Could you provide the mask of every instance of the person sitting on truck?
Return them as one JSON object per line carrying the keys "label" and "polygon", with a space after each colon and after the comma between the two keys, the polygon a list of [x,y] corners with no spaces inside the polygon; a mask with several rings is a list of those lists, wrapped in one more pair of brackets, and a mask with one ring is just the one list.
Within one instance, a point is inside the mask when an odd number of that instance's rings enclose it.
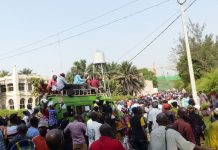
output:
{"label": "person sitting on truck", "polygon": [[86,80],[81,78],[80,74],[78,73],[77,73],[74,78],[73,83],[73,84],[77,84],[80,85],[84,84]]}
{"label": "person sitting on truck", "polygon": [[50,93],[52,91],[53,92],[57,90],[57,77],[58,76],[54,75],[53,74],[52,79],[50,79],[48,83],[47,88],[48,93]]}
{"label": "person sitting on truck", "polygon": [[57,91],[60,91],[64,89],[68,89],[72,86],[69,84],[68,84],[65,78],[65,74],[63,73],[61,73],[57,80]]}
{"label": "person sitting on truck", "polygon": [[90,87],[97,88],[98,89],[100,84],[98,79],[98,75],[95,75],[93,79],[92,78],[90,85],[92,86]]}

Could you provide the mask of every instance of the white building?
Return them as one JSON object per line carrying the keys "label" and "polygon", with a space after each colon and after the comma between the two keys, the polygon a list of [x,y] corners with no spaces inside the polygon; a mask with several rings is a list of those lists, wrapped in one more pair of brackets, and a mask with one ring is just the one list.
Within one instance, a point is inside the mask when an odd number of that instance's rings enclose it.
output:
{"label": "white building", "polygon": [[32,94],[33,88],[33,86],[31,82],[31,78],[35,77],[36,78],[41,78],[40,76],[32,75],[19,75],[16,70],[16,66],[14,66],[12,75],[10,76],[6,76],[2,78],[0,78],[0,109],[8,109],[12,110],[25,109],[27,108],[27,104],[31,104],[33,108],[34,108],[37,103],[38,103],[36,99]]}
{"label": "white building", "polygon": [[145,86],[143,90],[141,90],[141,92],[137,95],[141,96],[142,95],[146,95],[155,93],[154,87],[153,86],[153,82],[150,80],[145,80],[144,83],[145,81]]}

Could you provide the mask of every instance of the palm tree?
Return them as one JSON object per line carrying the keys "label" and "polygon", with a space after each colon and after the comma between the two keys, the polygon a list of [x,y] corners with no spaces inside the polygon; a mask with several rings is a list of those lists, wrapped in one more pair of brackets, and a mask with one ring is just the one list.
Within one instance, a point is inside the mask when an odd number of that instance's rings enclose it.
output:
{"label": "palm tree", "polygon": [[11,75],[10,74],[10,72],[5,70],[1,70],[3,71],[0,71],[0,77],[3,77]]}
{"label": "palm tree", "polygon": [[75,76],[77,74],[83,75],[85,72],[89,73],[93,70],[89,70],[92,68],[88,67],[91,65],[87,66],[86,60],[82,60],[84,59],[77,61],[76,60],[73,64],[73,65],[68,73],[67,72],[66,78],[68,82],[72,82],[73,76]]}
{"label": "palm tree", "polygon": [[106,74],[108,79],[112,79],[113,78],[113,74],[114,76],[117,72],[120,66],[120,65],[114,62],[106,64],[105,69],[106,67]]}
{"label": "palm tree", "polygon": [[28,68],[23,68],[23,69],[19,71],[19,74],[29,75],[32,74],[32,70]]}
{"label": "palm tree", "polygon": [[126,61],[122,63],[121,64],[118,69],[116,75],[115,74],[114,79],[118,81],[118,83],[122,86],[122,90],[124,95],[132,95],[136,94],[141,91],[144,87],[144,80],[142,75],[138,72],[137,67],[133,66],[132,64]]}

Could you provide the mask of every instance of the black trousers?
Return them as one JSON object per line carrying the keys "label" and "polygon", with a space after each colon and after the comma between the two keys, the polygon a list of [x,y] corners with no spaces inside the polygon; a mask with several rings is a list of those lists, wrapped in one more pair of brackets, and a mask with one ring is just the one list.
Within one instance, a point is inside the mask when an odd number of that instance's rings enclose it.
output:
{"label": "black trousers", "polygon": [[133,141],[133,145],[135,149],[136,150],[147,150],[148,148],[148,142],[146,141],[135,140]]}

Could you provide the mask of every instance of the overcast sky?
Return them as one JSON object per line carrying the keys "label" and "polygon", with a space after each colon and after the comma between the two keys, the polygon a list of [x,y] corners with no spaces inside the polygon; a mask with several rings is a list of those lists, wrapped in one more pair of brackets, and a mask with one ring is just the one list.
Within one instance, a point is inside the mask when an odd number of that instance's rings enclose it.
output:
{"label": "overcast sky", "polygon": [[[101,28],[97,30],[76,36],[62,42],[59,42],[50,46],[38,49],[36,49],[43,46],[89,30],[152,6],[165,1],[163,0],[78,0],[37,0],[33,1],[27,0],[0,0],[0,70],[5,69],[11,72],[13,65],[17,65],[18,70],[24,68],[31,68],[35,72],[42,75],[50,75],[51,69],[56,73],[67,72],[70,68],[75,60],[85,59],[90,63],[96,50],[104,51],[107,62],[121,62],[125,60],[129,60],[133,57],[173,20],[173,18],[153,34],[149,36],[154,30],[174,14],[179,12],[179,6],[176,0],[172,0],[138,14]],[[154,63],[158,67],[171,65],[168,59],[170,52],[175,45],[182,30],[181,21],[180,19],[170,27],[164,34],[142,53],[133,60],[133,64],[140,68],[145,67],[152,67]],[[218,0],[197,0],[191,8],[187,11],[186,15],[195,23],[206,24],[205,33],[212,33],[218,36],[218,23],[217,19],[218,9]],[[16,50],[21,47],[49,36],[93,18],[124,5],[131,1],[132,3],[125,7],[86,24],[52,37],[37,44],[32,45],[23,49]],[[36,50],[29,53],[18,55],[17,54],[32,50]],[[187,4],[193,1],[187,0]]]}

